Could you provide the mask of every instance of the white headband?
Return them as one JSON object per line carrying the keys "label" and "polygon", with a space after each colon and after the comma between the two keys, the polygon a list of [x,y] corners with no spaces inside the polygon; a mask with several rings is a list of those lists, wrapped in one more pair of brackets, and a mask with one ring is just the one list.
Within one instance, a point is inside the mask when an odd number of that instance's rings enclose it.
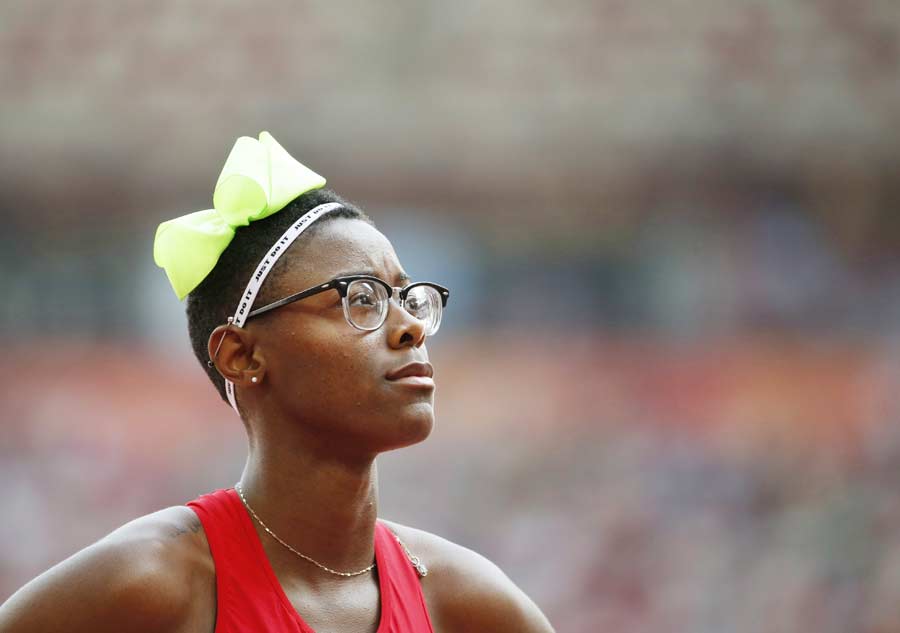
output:
{"label": "white headband", "polygon": [[[238,307],[230,321],[239,327],[243,326],[246,321],[263,282],[278,260],[288,248],[310,225],[323,216],[342,207],[340,203],[332,202],[318,205],[305,214],[283,233],[259,264],[254,272],[243,293]],[[226,394],[233,409],[240,415],[237,405],[234,384],[226,378],[225,383]]]}

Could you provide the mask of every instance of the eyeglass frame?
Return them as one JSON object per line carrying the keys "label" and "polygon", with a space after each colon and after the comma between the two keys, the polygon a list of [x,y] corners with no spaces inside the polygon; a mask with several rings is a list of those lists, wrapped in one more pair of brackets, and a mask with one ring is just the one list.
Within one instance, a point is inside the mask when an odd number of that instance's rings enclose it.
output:
{"label": "eyeglass frame", "polygon": [[[247,315],[245,322],[251,318],[299,300],[333,289],[337,290],[341,298],[345,319],[350,326],[362,331],[374,331],[378,329],[385,323],[389,310],[385,312],[384,317],[379,325],[372,328],[363,328],[353,323],[349,316],[349,309],[346,298],[350,283],[357,280],[369,280],[380,284],[388,290],[388,305],[396,290],[400,298],[399,305],[406,311],[404,303],[411,289],[418,286],[428,286],[437,290],[441,298],[441,307],[445,309],[449,295],[449,289],[433,282],[424,281],[414,282],[404,287],[394,287],[380,278],[369,275],[358,274],[339,276],[329,281],[288,296],[252,311]],[[208,367],[213,367],[225,336],[220,339],[212,358],[207,363]],[[234,317],[229,316],[227,321],[229,326],[233,323]]]}
{"label": "eyeglass frame", "polygon": [[379,284],[388,291],[388,304],[396,292],[399,297],[399,306],[406,310],[404,304],[409,292],[417,286],[428,286],[437,290],[441,299],[441,309],[445,308],[449,297],[449,289],[433,282],[421,281],[411,283],[404,287],[394,287],[387,282],[375,276],[358,274],[335,277],[329,281],[288,296],[251,311],[246,320],[285,305],[332,289],[337,290],[341,297],[344,310],[345,319],[352,327],[364,331],[373,331],[379,329],[384,323],[387,317],[388,311],[386,311],[383,319],[377,326],[370,328],[363,328],[353,323],[349,316],[349,308],[347,304],[347,290],[352,282],[360,280],[372,281]]}

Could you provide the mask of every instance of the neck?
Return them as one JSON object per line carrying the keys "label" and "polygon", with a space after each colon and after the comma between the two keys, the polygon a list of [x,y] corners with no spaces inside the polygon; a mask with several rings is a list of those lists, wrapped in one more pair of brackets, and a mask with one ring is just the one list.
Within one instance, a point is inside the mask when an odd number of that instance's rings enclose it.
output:
{"label": "neck", "polygon": [[[374,530],[377,513],[377,470],[374,457],[356,461],[343,460],[322,456],[300,447],[284,443],[251,442],[250,452],[240,483],[245,499],[268,528],[289,545],[321,564],[337,571],[350,572],[365,568],[374,561]],[[271,563],[313,583],[341,579],[296,556],[272,538],[257,522],[252,519]]]}

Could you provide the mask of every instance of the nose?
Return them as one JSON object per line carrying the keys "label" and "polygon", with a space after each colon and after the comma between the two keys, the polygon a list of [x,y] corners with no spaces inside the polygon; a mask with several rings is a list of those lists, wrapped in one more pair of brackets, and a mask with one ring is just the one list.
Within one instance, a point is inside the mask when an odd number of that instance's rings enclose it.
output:
{"label": "nose", "polygon": [[426,323],[410,314],[405,308],[401,306],[398,299],[392,297],[389,301],[389,308],[385,326],[387,330],[388,342],[391,347],[398,348],[406,346],[419,347],[425,342]]}

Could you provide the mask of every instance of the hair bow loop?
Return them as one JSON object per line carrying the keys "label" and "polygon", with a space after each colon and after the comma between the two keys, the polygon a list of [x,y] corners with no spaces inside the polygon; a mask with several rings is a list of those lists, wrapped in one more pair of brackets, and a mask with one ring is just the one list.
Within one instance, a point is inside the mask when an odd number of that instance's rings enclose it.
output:
{"label": "hair bow loop", "polygon": [[189,214],[161,223],[157,229],[154,245],[154,259],[157,265],[165,269],[170,282],[178,297],[182,299],[201,283],[215,266],[219,258],[234,237],[235,229],[278,212],[299,195],[326,185],[326,180],[291,157],[268,132],[262,132],[257,139],[242,137],[237,139],[218,178],[213,197],[214,208]]}
{"label": "hair bow loop", "polygon": [[239,137],[235,143],[218,178],[213,195],[213,206],[222,216],[225,222],[233,227],[248,225],[250,221],[262,218],[269,209],[270,171],[270,161],[265,147],[258,140],[248,137]]}

